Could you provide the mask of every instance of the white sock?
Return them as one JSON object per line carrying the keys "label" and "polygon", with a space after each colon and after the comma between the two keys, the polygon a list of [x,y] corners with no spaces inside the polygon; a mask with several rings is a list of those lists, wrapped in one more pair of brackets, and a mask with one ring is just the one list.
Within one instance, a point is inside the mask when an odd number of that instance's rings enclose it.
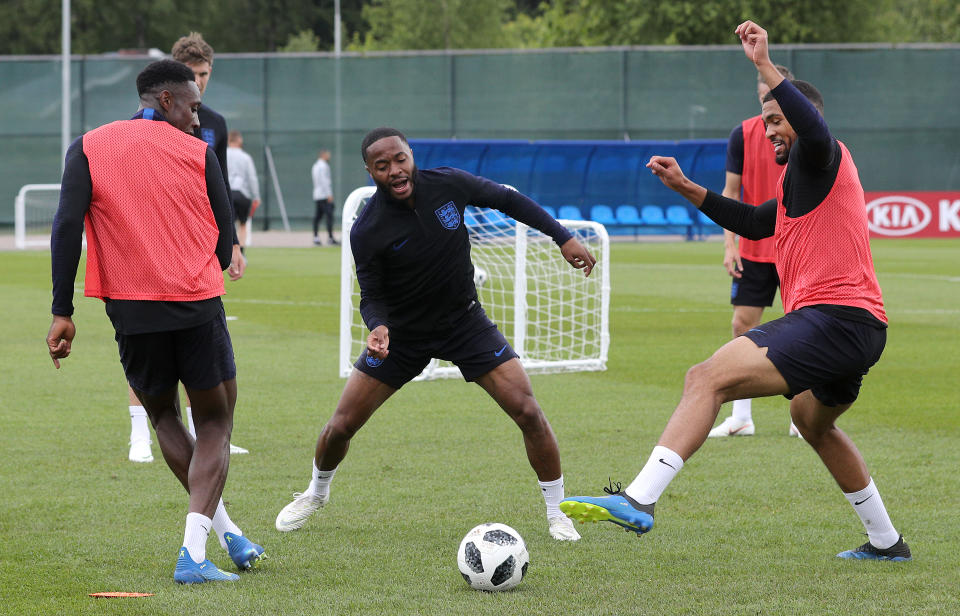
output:
{"label": "white sock", "polygon": [[741,400],[737,400],[733,401],[732,410],[732,416],[736,419],[743,421],[752,423],[751,403],[751,399],[745,399]]}
{"label": "white sock", "polygon": [[185,410],[186,410],[186,414],[188,423],[188,429],[190,434],[196,439],[196,432],[194,423],[192,415],[192,410],[190,406],[187,406]]}
{"label": "white sock", "polygon": [[680,470],[684,463],[682,459],[678,454],[663,446],[655,446],[649,459],[641,471],[625,491],[629,496],[641,504],[654,504],[668,485]]}
{"label": "white sock", "polygon": [[869,484],[864,489],[857,492],[844,494],[861,520],[867,532],[870,543],[874,546],[881,549],[889,548],[897,542],[900,536],[892,524],[879,493],[871,477]]}
{"label": "white sock", "polygon": [[129,410],[131,421],[131,426],[130,441],[133,442],[140,440],[150,440],[150,434],[148,418],[144,407],[137,405],[130,405]]}
{"label": "white sock", "polygon": [[324,498],[328,497],[330,488],[330,484],[338,468],[326,471],[318,469],[315,460],[312,463],[312,479],[307,492],[319,497]]}
{"label": "white sock", "polygon": [[212,523],[211,519],[199,513],[193,512],[189,512],[186,518],[185,532],[183,545],[186,547],[191,558],[198,563],[202,562],[206,559],[205,552],[205,548],[209,533]]}
{"label": "white sock", "polygon": [[538,481],[546,506],[546,513],[548,518],[555,517],[563,514],[559,508],[559,503],[564,499],[564,480],[562,474],[558,479],[550,481]]}
{"label": "white sock", "polygon": [[218,504],[215,514],[212,520],[212,526],[218,538],[222,548],[227,549],[228,547],[223,533],[229,532],[238,536],[243,534],[241,530],[235,524],[230,518],[225,509],[224,503],[221,498]]}

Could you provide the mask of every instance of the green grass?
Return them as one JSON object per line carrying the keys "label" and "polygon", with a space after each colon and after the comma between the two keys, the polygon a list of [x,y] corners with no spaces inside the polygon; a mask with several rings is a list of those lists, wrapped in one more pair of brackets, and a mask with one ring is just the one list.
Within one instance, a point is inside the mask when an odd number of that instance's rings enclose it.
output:
{"label": "green grass", "polygon": [[[454,381],[409,384],[384,406],[358,435],[333,484],[331,503],[300,531],[281,535],[272,526],[278,510],[308,484],[314,439],[336,404],[343,382],[337,375],[339,253],[332,249],[252,249],[247,277],[229,285],[225,302],[237,357],[240,390],[233,440],[252,454],[233,458],[224,500],[245,533],[266,547],[270,560],[232,586],[177,587],[171,577],[182,535],[187,499],[153,447],[157,462],[139,466],[126,461],[129,426],[125,387],[111,328],[99,301],[76,297],[78,334],[70,358],[54,371],[43,341],[50,319],[49,255],[41,252],[0,253],[0,287],[6,312],[0,324],[0,593],[2,614],[915,614],[951,613],[960,602],[957,530],[960,525],[960,416],[957,405],[960,298],[956,241],[874,241],[874,255],[891,322],[887,351],[866,379],[859,402],[839,422],[863,451],[893,519],[914,550],[915,561],[903,564],[839,561],[834,554],[862,543],[862,526],[810,447],[788,436],[787,402],[780,397],[755,401],[756,437],[710,441],[687,464],[658,503],[656,529],[640,540],[608,523],[581,527],[582,542],[557,543],[548,537],[539,490],[523,453],[519,431],[478,387]],[[628,483],[638,472],[679,397],[685,370],[729,339],[728,282],[717,243],[613,244],[612,344],[607,372],[534,376],[534,389],[560,440],[568,494],[596,494],[609,477]],[[528,577],[514,592],[487,595],[468,589],[456,569],[455,553],[462,534],[484,520],[509,523],[524,535],[532,558]],[[87,593],[108,590],[154,592],[146,599],[94,600]],[[212,539],[207,554],[224,569],[230,561]]]}

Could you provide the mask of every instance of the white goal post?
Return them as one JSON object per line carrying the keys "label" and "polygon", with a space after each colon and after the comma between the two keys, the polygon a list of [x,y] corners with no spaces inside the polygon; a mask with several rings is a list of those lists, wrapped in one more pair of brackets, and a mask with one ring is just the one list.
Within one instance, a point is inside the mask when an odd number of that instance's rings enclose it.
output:
{"label": "white goal post", "polygon": [[53,219],[59,204],[60,184],[27,184],[21,188],[15,198],[15,245],[17,249],[23,249],[42,246],[49,247]]}
{"label": "white goal post", "polygon": [[[590,277],[568,264],[551,238],[496,211],[468,206],[464,215],[471,243],[471,254],[480,301],[488,315],[509,341],[529,373],[543,373],[605,370],[609,346],[609,308],[610,286],[609,237],[603,225],[590,221],[560,220],[599,260]],[[372,185],[354,189],[345,202],[342,217],[339,374],[346,378],[353,369],[353,363],[365,347],[368,333],[359,312],[360,296],[350,242],[350,230],[359,213],[376,190]],[[434,359],[415,380],[457,377],[461,374],[451,363]]]}

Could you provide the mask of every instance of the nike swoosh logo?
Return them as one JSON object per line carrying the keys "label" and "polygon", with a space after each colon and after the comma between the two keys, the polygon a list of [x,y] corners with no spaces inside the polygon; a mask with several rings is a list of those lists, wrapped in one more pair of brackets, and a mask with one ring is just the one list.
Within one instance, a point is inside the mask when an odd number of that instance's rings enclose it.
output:
{"label": "nike swoosh logo", "polygon": [[855,501],[853,505],[858,506],[864,503],[868,500],[874,495],[872,494],[860,501]]}
{"label": "nike swoosh logo", "polygon": [[667,462],[662,458],[661,457],[658,461],[663,464],[675,470],[676,470],[674,466]]}
{"label": "nike swoosh logo", "polygon": [[404,246],[409,240],[409,238],[405,238],[402,242],[398,242],[393,244],[392,248],[394,249],[392,250],[398,250]]}
{"label": "nike swoosh logo", "polygon": [[499,351],[495,352],[494,351],[494,355],[498,357],[501,356],[507,347],[507,345],[504,345]]}

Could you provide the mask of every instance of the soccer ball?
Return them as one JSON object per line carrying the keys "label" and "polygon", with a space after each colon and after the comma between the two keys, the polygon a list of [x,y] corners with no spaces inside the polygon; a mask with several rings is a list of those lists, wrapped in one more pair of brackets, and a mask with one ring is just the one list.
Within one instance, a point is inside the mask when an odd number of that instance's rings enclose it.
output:
{"label": "soccer ball", "polygon": [[509,526],[501,523],[485,523],[477,526],[468,532],[461,542],[458,551],[458,566],[463,577],[472,589],[487,591],[501,591],[514,588],[522,581],[528,569],[529,557],[524,541],[518,532]]}
{"label": "soccer ball", "polygon": [[474,265],[474,282],[475,286],[479,287],[484,286],[488,279],[488,274],[486,270],[477,265]]}

